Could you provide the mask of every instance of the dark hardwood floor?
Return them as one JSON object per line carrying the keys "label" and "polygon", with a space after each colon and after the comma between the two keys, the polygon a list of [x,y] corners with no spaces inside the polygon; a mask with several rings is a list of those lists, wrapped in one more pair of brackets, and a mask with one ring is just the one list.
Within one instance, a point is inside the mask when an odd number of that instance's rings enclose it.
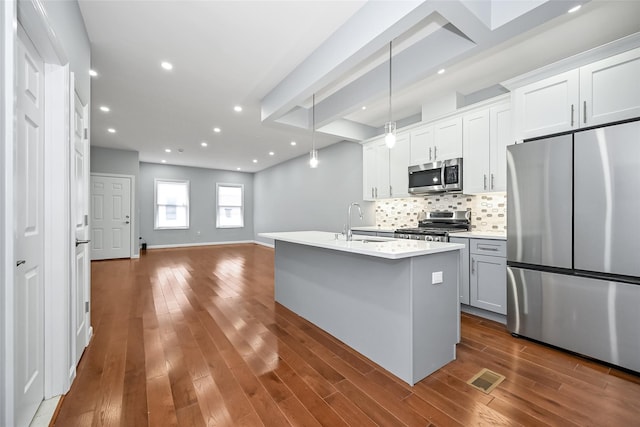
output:
{"label": "dark hardwood floor", "polygon": [[[462,341],[457,348],[457,359],[411,388],[337,340],[273,301],[273,250],[250,244],[149,251],[137,260],[100,261],[92,263],[92,322],[95,334],[80,363],[77,377],[61,406],[55,426],[320,426],[402,426],[550,425],[559,426],[640,426],[640,377],[525,340],[512,338],[501,324],[462,314]],[[490,395],[474,389],[465,382],[484,367],[507,377]]]}

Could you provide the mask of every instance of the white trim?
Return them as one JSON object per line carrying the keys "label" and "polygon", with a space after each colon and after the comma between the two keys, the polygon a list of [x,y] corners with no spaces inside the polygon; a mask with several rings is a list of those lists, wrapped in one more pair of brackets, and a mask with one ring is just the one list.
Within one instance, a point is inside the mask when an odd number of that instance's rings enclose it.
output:
{"label": "white trim", "polygon": [[[89,177],[94,176],[112,177],[121,178],[127,178],[131,180],[130,197],[131,234],[130,251],[130,259],[135,255],[135,246],[137,239],[135,238],[136,222],[137,221],[135,211],[136,213],[136,207],[135,203],[136,197],[135,192],[136,184],[134,175],[91,172]],[[91,191],[90,189],[89,194],[90,198]],[[88,231],[91,233],[91,230]]]}
{"label": "white trim", "polygon": [[260,241],[254,240],[254,243],[259,245],[271,248],[275,248],[275,244],[272,244]]}
{"label": "white trim", "polygon": [[70,134],[69,118],[70,108],[69,92],[70,86],[69,67],[45,63],[45,127],[44,204],[45,208],[44,233],[45,252],[44,256],[45,322],[44,331],[45,339],[44,358],[45,366],[44,399],[65,393],[71,387],[68,372],[71,361],[71,342],[70,271],[71,261],[68,250],[71,246],[69,224],[69,151],[68,142]]}
{"label": "white trim", "polygon": [[157,249],[176,248],[189,247],[210,246],[227,245],[257,243],[252,240],[244,240],[242,241],[228,241],[210,242],[188,243],[171,244],[161,245],[155,245],[147,246],[147,249]]}
{"label": "white trim", "polygon": [[[237,229],[244,228],[245,224],[245,215],[244,184],[236,183],[216,183],[215,202],[216,207],[215,212],[216,224],[216,228],[221,229]],[[219,201],[219,191],[220,187],[235,188],[240,188],[241,192],[241,202],[240,206],[220,205]],[[240,207],[241,211],[241,225],[232,225],[226,226],[220,225],[220,217],[219,212],[221,207],[225,207],[234,208]]]}
{"label": "white trim", "polygon": [[[191,198],[190,189],[190,180],[186,179],[172,179],[154,178],[154,230],[186,230],[190,229],[190,213],[191,215],[190,207],[191,203],[190,198]],[[187,189],[186,214],[186,225],[184,226],[158,227],[158,206],[157,197],[158,187],[158,183],[165,183],[186,184]]]}
{"label": "white trim", "polygon": [[638,32],[619,39],[580,53],[564,59],[505,81],[500,84],[511,91],[518,88],[580,67],[615,55],[621,53],[640,47],[640,32]]}
{"label": "white trim", "polygon": [[0,306],[2,310],[0,340],[0,425],[10,426],[14,424],[14,358],[13,354],[14,326],[14,291],[13,293],[15,259],[14,254],[14,232],[13,191],[15,120],[15,106],[14,101],[15,87],[15,48],[17,40],[16,23],[16,1],[6,0],[0,3],[0,29],[3,33],[0,39],[4,43],[0,47],[0,62],[2,62],[0,69],[0,100],[2,104],[0,122],[0,129],[2,136],[0,159],[1,163],[0,172],[0,182],[2,186],[0,190],[1,203],[0,246],[0,276]]}

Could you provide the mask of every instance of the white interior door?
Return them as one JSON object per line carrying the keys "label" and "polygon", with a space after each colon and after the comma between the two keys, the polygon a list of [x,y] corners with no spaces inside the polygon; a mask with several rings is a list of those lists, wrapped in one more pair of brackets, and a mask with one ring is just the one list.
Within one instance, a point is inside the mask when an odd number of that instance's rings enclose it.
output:
{"label": "white interior door", "polygon": [[71,293],[72,320],[74,341],[71,351],[73,366],[77,365],[89,339],[89,315],[90,271],[89,242],[88,209],[89,188],[88,175],[88,140],[87,121],[85,115],[86,108],[73,90],[74,105],[72,122],[73,126],[73,133],[70,152],[72,169],[70,176],[71,180],[71,223],[75,241],[75,250],[72,258]]}
{"label": "white interior door", "polygon": [[16,73],[17,86],[16,113],[17,139],[15,150],[15,220],[16,224],[14,240],[16,261],[15,290],[15,345],[14,349],[15,365],[15,416],[16,426],[28,426],[44,396],[44,292],[43,281],[44,237],[43,233],[44,219],[43,205],[44,195],[43,186],[44,152],[44,62],[20,26],[18,33]]}
{"label": "white interior door", "polygon": [[119,258],[129,258],[131,254],[131,178],[97,175],[91,175],[91,259],[95,260]]}

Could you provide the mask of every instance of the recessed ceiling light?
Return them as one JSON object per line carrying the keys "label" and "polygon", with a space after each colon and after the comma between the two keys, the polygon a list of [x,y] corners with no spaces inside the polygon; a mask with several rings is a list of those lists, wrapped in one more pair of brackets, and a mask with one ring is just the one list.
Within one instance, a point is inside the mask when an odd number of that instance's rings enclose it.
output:
{"label": "recessed ceiling light", "polygon": [[221,131],[222,130],[218,127],[214,127],[213,130],[215,133],[220,133]]}
{"label": "recessed ceiling light", "polygon": [[445,73],[445,69],[441,69],[436,73],[440,74],[444,74]]}
{"label": "recessed ceiling light", "polygon": [[166,149],[165,150],[166,153],[171,153],[172,150],[168,148]]}
{"label": "recessed ceiling light", "polygon": [[100,106],[99,109],[104,112],[109,112],[110,110],[110,108],[106,106]]}
{"label": "recessed ceiling light", "polygon": [[237,105],[235,106],[234,107],[234,111],[239,112],[240,112],[244,109],[241,106]]}
{"label": "recessed ceiling light", "polygon": [[109,128],[106,130],[110,133],[116,133],[116,130],[113,128]]}
{"label": "recessed ceiling light", "polygon": [[161,63],[161,67],[166,70],[171,70],[173,69],[173,65],[171,63],[164,61],[162,62]]}
{"label": "recessed ceiling light", "polygon": [[366,110],[368,108],[366,106],[362,106],[361,108],[362,110]]}
{"label": "recessed ceiling light", "polygon": [[91,69],[89,71],[89,75],[92,77],[97,77],[98,73],[95,70]]}
{"label": "recessed ceiling light", "polygon": [[253,163],[257,163],[259,161],[257,159],[253,159]]}
{"label": "recessed ceiling light", "polygon": [[208,143],[203,141],[202,143],[201,141],[201,146],[203,147],[207,147],[208,145]]}
{"label": "recessed ceiling light", "polygon": [[166,160],[161,160],[162,163],[166,163]]}
{"label": "recessed ceiling light", "polygon": [[581,8],[581,5],[578,5],[568,10],[568,13],[573,13],[577,11]]}
{"label": "recessed ceiling light", "polygon": [[292,146],[296,146],[296,142],[295,141],[291,141],[290,145]]}
{"label": "recessed ceiling light", "polygon": [[270,156],[273,156],[275,153],[272,151],[268,153]]}
{"label": "recessed ceiling light", "polygon": [[239,171],[242,169],[239,167],[238,167],[235,169]]}

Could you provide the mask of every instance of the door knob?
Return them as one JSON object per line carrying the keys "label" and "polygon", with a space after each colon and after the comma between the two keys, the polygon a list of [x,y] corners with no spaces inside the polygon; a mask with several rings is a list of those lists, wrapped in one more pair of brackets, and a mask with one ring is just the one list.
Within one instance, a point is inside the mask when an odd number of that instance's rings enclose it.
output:
{"label": "door knob", "polygon": [[26,260],[19,260],[16,262],[16,266],[19,267],[21,265],[26,263]]}
{"label": "door knob", "polygon": [[76,239],[75,245],[76,247],[80,245],[81,244],[87,244],[91,241],[89,240],[80,240]]}

